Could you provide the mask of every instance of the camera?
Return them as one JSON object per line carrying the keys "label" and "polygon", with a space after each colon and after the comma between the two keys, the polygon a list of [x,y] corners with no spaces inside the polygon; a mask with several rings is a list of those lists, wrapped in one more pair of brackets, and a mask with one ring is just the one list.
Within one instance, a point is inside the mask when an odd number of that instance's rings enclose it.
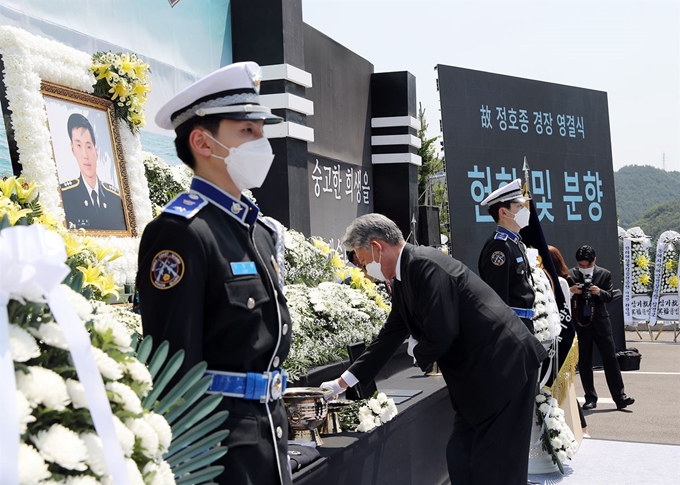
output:
{"label": "camera", "polygon": [[592,297],[591,287],[592,285],[592,276],[588,275],[584,275],[584,282],[581,287],[582,291],[582,296],[586,303],[586,304],[590,304],[590,301]]}

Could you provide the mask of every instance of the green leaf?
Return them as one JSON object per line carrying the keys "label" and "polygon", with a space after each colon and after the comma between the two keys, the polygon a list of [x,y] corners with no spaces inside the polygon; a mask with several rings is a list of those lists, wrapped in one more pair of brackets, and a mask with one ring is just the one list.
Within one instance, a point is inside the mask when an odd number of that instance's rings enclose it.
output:
{"label": "green leaf", "polygon": [[221,474],[224,470],[224,466],[215,466],[213,467],[209,467],[197,473],[190,474],[181,478],[176,480],[176,485],[196,485],[204,483],[209,480]]}
{"label": "green leaf", "polygon": [[[180,368],[184,359],[184,350],[178,350],[170,359],[163,369],[159,376],[157,381],[154,381],[154,386],[152,390],[143,401],[143,405],[145,409],[150,409],[151,404],[155,402],[155,401]],[[152,377],[155,377],[155,373],[151,371],[152,366],[154,366],[156,355],[155,355],[149,366]],[[165,340],[161,346],[162,348],[164,344],[168,344]]]}
{"label": "green leaf", "polygon": [[170,408],[177,403],[178,400],[197,382],[202,378],[207,368],[207,362],[200,362],[187,372],[184,376],[165,396],[153,409],[156,413],[161,414],[165,413]]}
{"label": "green leaf", "polygon": [[221,394],[213,394],[206,397],[191,410],[192,411],[175,424],[172,428],[173,437],[179,437],[188,429],[189,429],[215,409],[219,404],[223,397]]}
{"label": "green leaf", "polygon": [[183,436],[174,437],[174,429],[173,432],[173,440],[169,450],[169,454],[176,452],[186,446],[191,444],[196,440],[201,439],[202,436],[221,425],[227,418],[229,414],[228,411],[223,411],[216,414],[207,420],[192,429]]}
{"label": "green leaf", "polygon": [[198,469],[211,464],[223,456],[227,453],[227,449],[223,447],[217,447],[198,456],[188,461],[174,469],[173,472],[177,477],[194,471]]}
{"label": "green leaf", "polygon": [[229,430],[222,430],[211,434],[173,455],[167,455],[162,458],[172,467],[203,453],[207,449],[209,449],[215,446],[231,434]]}
{"label": "green leaf", "polygon": [[9,218],[7,214],[5,214],[0,220],[0,230],[4,229],[11,226],[10,221],[9,223]]}
{"label": "green leaf", "polygon": [[167,341],[163,341],[156,350],[153,355],[149,364],[149,370],[153,379],[156,375],[160,369],[165,361],[169,352],[169,344]]}
{"label": "green leaf", "polygon": [[164,415],[168,423],[171,424],[189,408],[194,403],[203,396],[209,387],[212,380],[212,376],[205,376],[195,384],[182,398],[184,402]]}
{"label": "green leaf", "polygon": [[148,358],[151,352],[153,345],[153,339],[151,335],[150,335],[143,338],[138,347],[137,353],[136,357],[141,363],[146,364]]}

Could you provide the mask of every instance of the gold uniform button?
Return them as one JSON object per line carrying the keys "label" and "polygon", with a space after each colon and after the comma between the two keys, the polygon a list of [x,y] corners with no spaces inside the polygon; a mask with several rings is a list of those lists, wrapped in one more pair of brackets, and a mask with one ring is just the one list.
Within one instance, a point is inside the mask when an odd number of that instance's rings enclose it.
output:
{"label": "gold uniform button", "polygon": [[255,301],[251,296],[247,301],[247,308],[249,309],[253,309],[255,305]]}
{"label": "gold uniform button", "polygon": [[276,431],[277,438],[281,439],[283,435],[283,431],[281,427],[279,426],[277,426]]}
{"label": "gold uniform button", "polygon": [[280,360],[278,356],[275,356],[274,360],[273,361],[273,367],[278,367],[280,362]]}
{"label": "gold uniform button", "polygon": [[285,335],[288,333],[288,324],[283,324],[282,329],[282,334]]}

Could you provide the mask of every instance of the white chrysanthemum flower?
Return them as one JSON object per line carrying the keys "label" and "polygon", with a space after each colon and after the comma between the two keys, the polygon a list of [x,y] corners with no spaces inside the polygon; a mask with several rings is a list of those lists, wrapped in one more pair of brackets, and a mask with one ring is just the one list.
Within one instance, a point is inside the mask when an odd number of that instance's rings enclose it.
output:
{"label": "white chrysanthemum flower", "polygon": [[42,323],[37,331],[37,335],[36,336],[46,344],[50,346],[64,350],[68,350],[68,344],[63,334],[61,327],[55,322]]}
{"label": "white chrysanthemum flower", "polygon": [[142,475],[139,470],[135,462],[131,458],[126,458],[126,466],[130,483],[130,485],[145,485]]}
{"label": "white chrysanthemum flower", "polygon": [[68,485],[101,485],[100,481],[93,477],[85,475],[81,475],[79,476],[71,476],[67,478],[65,484]]}
{"label": "white chrysanthemum flower", "polygon": [[34,407],[40,404],[58,411],[63,411],[70,401],[65,382],[61,376],[50,369],[34,366],[30,366],[27,375],[22,371],[15,372],[17,389],[21,391],[32,407]]}
{"label": "white chrysanthemum flower", "polygon": [[175,485],[175,481],[174,474],[169,464],[165,460],[161,460],[159,464],[160,473],[163,479],[163,483],[166,485]]}
{"label": "white chrysanthemum flower", "polygon": [[104,453],[102,442],[100,438],[96,434],[87,432],[89,433],[81,433],[79,436],[87,448],[87,458],[85,460],[91,471],[100,477],[109,473]]}
{"label": "white chrysanthemum flower", "polygon": [[559,437],[555,437],[550,440],[551,445],[554,449],[558,449],[562,448],[563,444]]}
{"label": "white chrysanthemum flower", "polygon": [[106,389],[110,391],[114,394],[113,401],[122,405],[124,409],[134,414],[138,415],[142,414],[143,410],[140,399],[130,387],[120,382],[110,382],[106,384]]}
{"label": "white chrysanthemum flower", "polygon": [[117,416],[113,415],[114,426],[116,431],[116,433],[125,457],[129,457],[133,454],[135,440],[135,436],[133,432],[125,426],[125,425]]}
{"label": "white chrysanthemum flower", "polygon": [[160,472],[160,468],[159,465],[152,461],[147,462],[142,470],[142,474],[146,485],[164,485],[165,483],[163,477]]}
{"label": "white chrysanthemum flower", "polygon": [[83,471],[87,469],[85,462],[87,455],[87,448],[83,442],[76,433],[65,427],[59,424],[54,424],[47,430],[39,431],[37,435],[29,437],[39,450],[41,455],[46,461],[53,462],[66,469],[71,470]]}
{"label": "white chrysanthemum flower", "polygon": [[100,349],[95,347],[91,347],[93,357],[98,368],[102,376],[111,380],[117,380],[123,377],[123,371],[121,366],[113,359]]}
{"label": "white chrysanthemum flower", "polygon": [[161,454],[167,452],[172,440],[172,430],[166,419],[162,416],[154,412],[150,412],[142,417],[154,430],[158,436],[159,444],[159,450]]}
{"label": "white chrysanthemum flower", "polygon": [[19,472],[19,480],[21,484],[36,484],[42,480],[48,479],[51,475],[48,469],[48,466],[38,451],[34,447],[24,443],[20,443],[18,452]]}
{"label": "white chrysanthemum flower", "polygon": [[383,392],[379,392],[375,399],[381,404],[387,403],[388,401],[387,395]]}
{"label": "white chrysanthemum flower", "polygon": [[385,423],[389,421],[394,418],[398,412],[396,406],[392,400],[390,400],[385,408],[381,411],[380,416],[381,422]]}
{"label": "white chrysanthemum flower", "polygon": [[568,458],[566,452],[562,450],[558,450],[556,454],[558,459],[561,463],[564,463],[567,459]]}
{"label": "white chrysanthemum flower", "polygon": [[11,324],[8,326],[9,334],[9,345],[12,357],[15,362],[25,362],[40,355],[40,350],[36,341],[31,334],[18,325]]}
{"label": "white chrysanthemum flower", "polygon": [[551,429],[556,429],[559,425],[559,423],[555,418],[551,417],[546,420],[546,425]]}
{"label": "white chrysanthemum flower", "polygon": [[131,337],[122,325],[110,314],[98,314],[94,316],[93,326],[96,331],[103,336],[107,334],[110,330],[114,345],[125,350],[130,349],[131,341]]}
{"label": "white chrysanthemum flower", "polygon": [[155,458],[159,451],[159,438],[154,428],[150,425],[142,418],[136,419],[127,419],[125,422],[126,426],[131,430],[140,441],[141,453],[150,458]]}
{"label": "white chrysanthemum flower", "polygon": [[542,403],[546,401],[546,397],[542,394],[538,394],[535,399],[536,401],[536,403]]}
{"label": "white chrysanthemum flower", "polygon": [[33,409],[28,401],[21,391],[17,390],[15,391],[16,399],[16,413],[18,418],[19,426],[19,430],[20,434],[24,434],[26,432],[28,423],[35,422],[36,418],[32,414]]}
{"label": "white chrysanthemum flower", "polygon": [[368,418],[363,420],[362,419],[359,425],[357,426],[356,431],[361,432],[366,432],[371,430],[375,428],[376,427],[375,422],[371,417]]}
{"label": "white chrysanthemum flower", "polygon": [[75,311],[80,319],[84,321],[89,321],[92,317],[93,308],[89,300],[79,293],[73,290],[66,285],[62,285],[68,301],[70,305]]}
{"label": "white chrysanthemum flower", "polygon": [[360,422],[364,420],[369,418],[371,419],[373,418],[373,414],[372,409],[365,405],[360,407],[358,414]]}
{"label": "white chrysanthemum flower", "polygon": [[544,404],[539,405],[539,411],[544,415],[548,412],[550,408],[548,404],[546,403],[542,403]]}
{"label": "white chrysanthemum flower", "polygon": [[136,383],[141,384],[142,393],[145,396],[149,391],[152,388],[153,382],[151,375],[147,367],[135,358],[131,358],[123,365],[125,373],[127,373]]}
{"label": "white chrysanthemum flower", "polygon": [[71,379],[67,379],[66,384],[67,390],[69,395],[74,409],[80,409],[82,408],[89,409],[88,403],[85,392],[84,387],[79,381]]}
{"label": "white chrysanthemum flower", "polygon": [[368,405],[374,414],[378,415],[380,414],[382,410],[382,406],[380,402],[376,399],[371,398],[368,402]]}

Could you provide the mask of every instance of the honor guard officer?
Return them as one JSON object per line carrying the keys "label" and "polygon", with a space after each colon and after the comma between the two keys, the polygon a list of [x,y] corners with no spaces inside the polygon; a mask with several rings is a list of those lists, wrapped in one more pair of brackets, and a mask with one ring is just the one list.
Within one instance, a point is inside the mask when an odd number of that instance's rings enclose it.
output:
{"label": "honor guard officer", "polygon": [[481,202],[481,206],[488,206],[488,212],[497,224],[496,232],[486,242],[481,252],[478,264],[479,273],[482,279],[497,292],[507,305],[515,311],[529,329],[533,333],[533,307],[535,296],[531,280],[530,266],[526,254],[526,249],[519,234],[520,230],[528,225],[530,213],[525,204],[529,200],[522,195],[520,178],[496,190]]}
{"label": "honor guard officer", "polygon": [[259,103],[259,66],[253,62],[241,62],[224,67],[206,76],[176,95],[161,108],[155,120],[160,127],[175,130],[177,155],[194,171],[190,192],[177,195],[147,227],[141,239],[137,280],[144,333],[153,336],[155,344],[168,340],[171,350],[185,349],[184,372],[200,361],[206,361],[213,380],[208,392],[224,394],[220,407],[230,412],[224,427],[231,432],[225,443],[229,452],[217,463],[226,469],[218,479],[221,484],[292,484],[287,458],[288,423],[282,397],[287,379],[281,366],[289,351],[292,325],[283,293],[283,238],[280,224],[261,215],[257,206],[240,193],[245,189],[260,187],[266,177],[274,157],[271,147],[263,135],[263,125],[283,121]]}

